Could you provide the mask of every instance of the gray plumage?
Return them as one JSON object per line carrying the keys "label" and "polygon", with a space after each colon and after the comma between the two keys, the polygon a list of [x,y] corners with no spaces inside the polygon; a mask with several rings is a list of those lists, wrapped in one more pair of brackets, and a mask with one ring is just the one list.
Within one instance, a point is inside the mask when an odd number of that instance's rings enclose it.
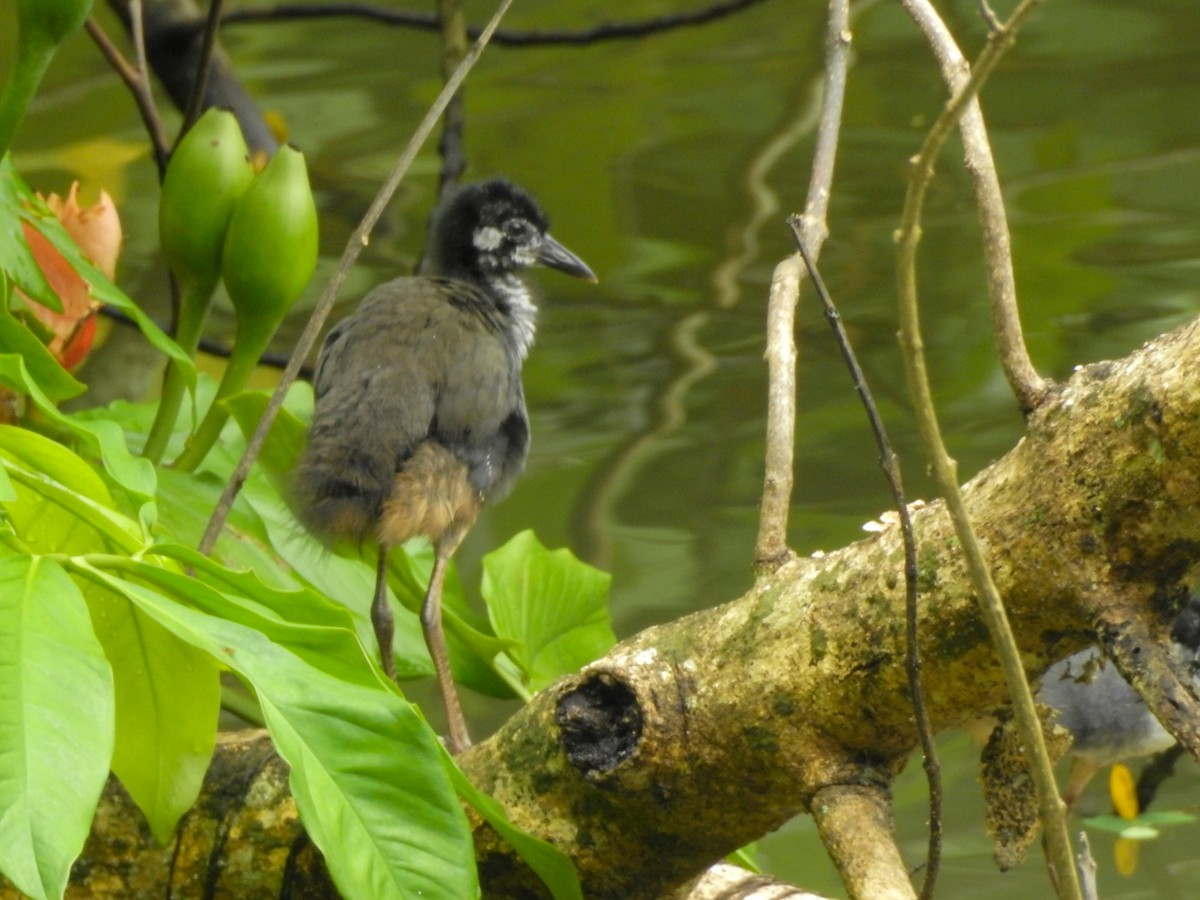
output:
{"label": "gray plumage", "polygon": [[[1037,699],[1055,710],[1055,720],[1072,734],[1072,743],[1069,753],[1073,759],[1072,770],[1065,796],[1068,805],[1072,807],[1095,772],[1107,765],[1160,752],[1172,746],[1176,741],[1158,721],[1142,698],[1117,670],[1094,646],[1053,664],[1043,676]],[[1177,616],[1171,631],[1172,653],[1196,675],[1200,666],[1200,596],[1193,595]]]}
{"label": "gray plumage", "polygon": [[307,449],[297,475],[302,514],[311,529],[322,535],[369,539],[396,474],[421,443],[431,440],[442,445],[467,466],[470,483],[483,501],[503,494],[523,467],[528,452],[529,430],[520,375],[520,348],[506,327],[505,314],[486,293],[471,284],[438,278],[398,278],[371,291],[354,314],[331,331],[323,347],[314,379],[316,405]]}

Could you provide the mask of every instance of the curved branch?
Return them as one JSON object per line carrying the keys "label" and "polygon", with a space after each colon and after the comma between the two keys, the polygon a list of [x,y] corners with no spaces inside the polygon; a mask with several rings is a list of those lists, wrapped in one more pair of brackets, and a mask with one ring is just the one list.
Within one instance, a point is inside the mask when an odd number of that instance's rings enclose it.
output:
{"label": "curved branch", "polygon": [[144,45],[140,39],[141,35],[140,6],[134,10],[131,27],[134,34],[138,62],[136,66],[130,64],[108,37],[94,17],[89,17],[85,24],[86,30],[110,65],[126,85],[133,97],[152,144],[155,162],[160,182],[164,175],[170,151],[161,124],[151,92],[148,72],[145,67]]}
{"label": "curved branch", "polygon": [[[792,497],[796,406],[796,377],[795,314],[804,267],[798,252],[776,266],[768,297],[765,356],[769,375],[764,479],[755,552],[755,566],[761,569],[778,566],[791,557],[787,541],[788,514]],[[825,39],[825,101],[819,124],[806,206],[802,219],[803,240],[815,260],[829,232],[826,219],[833,178],[850,54],[849,0],[831,0]]]}
{"label": "curved branch", "polygon": [[[991,311],[1001,364],[1021,410],[1026,414],[1041,403],[1054,384],[1040,376],[1034,367],[1025,344],[1019,314],[1009,232],[1003,197],[979,102],[973,96],[966,105],[958,124],[963,142],[965,165],[974,186],[981,225],[988,278]],[[951,95],[962,91],[970,76],[969,66],[950,33],[929,0],[900,0],[928,39]]]}
{"label": "curved branch", "polygon": [[938,489],[948,506],[978,600],[980,610],[999,656],[1012,701],[1015,719],[1029,759],[1048,847],[1048,860],[1059,897],[1073,898],[1081,896],[1067,831],[1065,807],[1058,794],[1052,766],[1010,621],[993,576],[992,565],[984,551],[959,489],[956,463],[947,453],[935,412],[920,329],[916,280],[916,258],[925,193],[933,175],[934,164],[949,134],[1014,39],[1015,31],[1042,0],[1023,0],[1004,27],[993,32],[970,77],[945,106],[913,162],[900,227],[897,232],[897,274],[900,309],[900,335],[907,381],[919,432],[927,452]]}

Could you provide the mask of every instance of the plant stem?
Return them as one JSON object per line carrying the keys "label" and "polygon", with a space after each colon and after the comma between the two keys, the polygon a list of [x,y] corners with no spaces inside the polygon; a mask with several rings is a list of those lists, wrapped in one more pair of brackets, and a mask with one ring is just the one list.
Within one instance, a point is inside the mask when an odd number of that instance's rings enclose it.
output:
{"label": "plant stem", "polygon": [[[177,362],[168,361],[163,388],[158,409],[142,453],[144,457],[156,464],[161,460],[174,428],[184,395],[189,386],[184,370]],[[202,330],[216,285],[215,281],[203,283],[190,283],[182,286],[179,318],[175,338],[178,345],[189,356],[194,356],[202,336]]]}
{"label": "plant stem", "polygon": [[201,423],[188,439],[183,451],[173,464],[174,468],[184,472],[191,472],[201,463],[217,440],[229,416],[229,411],[223,406],[223,402],[243,390],[275,330],[274,326],[264,328],[257,319],[247,322],[239,321],[238,334],[217,392]]}
{"label": "plant stem", "polygon": [[1047,843],[1047,855],[1058,897],[1080,898],[1080,886],[1072,855],[1063,802],[1059,796],[1032,695],[1004,606],[993,580],[989,564],[978,541],[959,488],[956,463],[946,451],[932,399],[919,322],[916,276],[916,252],[920,237],[920,221],[925,193],[932,178],[935,160],[970,99],[974,97],[1014,38],[1016,28],[1042,0],[1023,0],[1008,22],[990,35],[988,44],[961,90],[950,101],[934,124],[913,164],[897,239],[900,336],[908,382],[919,431],[928,453],[934,477],[952,519],[978,599],[981,613],[994,643],[1011,697],[1018,729],[1028,754]]}

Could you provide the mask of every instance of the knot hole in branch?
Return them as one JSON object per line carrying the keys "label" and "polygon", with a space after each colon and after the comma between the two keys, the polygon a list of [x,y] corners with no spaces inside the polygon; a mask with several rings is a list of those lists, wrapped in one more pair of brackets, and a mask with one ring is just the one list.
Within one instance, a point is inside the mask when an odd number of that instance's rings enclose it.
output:
{"label": "knot hole in branch", "polygon": [[643,717],[636,693],[624,682],[606,672],[598,672],[588,676],[576,686],[560,695],[557,705],[556,720],[561,732],[561,742],[569,760],[586,777],[591,778],[611,771],[632,755],[639,745],[643,728]]}

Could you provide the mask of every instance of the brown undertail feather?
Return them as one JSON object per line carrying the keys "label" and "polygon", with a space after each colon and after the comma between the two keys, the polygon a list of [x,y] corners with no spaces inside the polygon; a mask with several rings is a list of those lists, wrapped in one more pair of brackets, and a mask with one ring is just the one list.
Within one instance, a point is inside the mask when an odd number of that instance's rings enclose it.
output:
{"label": "brown undertail feather", "polygon": [[381,543],[388,546],[402,543],[417,535],[424,535],[436,543],[448,544],[448,551],[452,552],[478,515],[483,500],[469,482],[467,466],[442,445],[431,440],[420,445],[394,476],[390,495],[384,500],[379,518],[377,537]]}

